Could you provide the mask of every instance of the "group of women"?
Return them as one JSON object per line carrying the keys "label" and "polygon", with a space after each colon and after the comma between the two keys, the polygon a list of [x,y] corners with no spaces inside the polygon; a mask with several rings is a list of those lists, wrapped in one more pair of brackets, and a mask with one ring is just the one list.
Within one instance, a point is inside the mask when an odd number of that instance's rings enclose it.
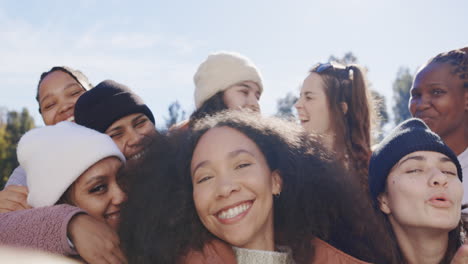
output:
{"label": "group of women", "polygon": [[[63,202],[80,208],[72,214],[87,214],[117,230],[122,251],[115,249],[104,258],[90,257],[74,242],[78,231],[69,234],[67,243],[88,263],[461,263],[468,262],[468,249],[464,246],[465,232],[461,211],[464,201],[462,180],[468,166],[468,121],[468,48],[438,54],[417,72],[412,88],[409,109],[414,118],[395,127],[381,143],[371,147],[371,128],[374,117],[373,100],[366,85],[365,72],[359,65],[318,64],[311,69],[304,81],[296,107],[300,124],[261,115],[258,102],[264,90],[261,74],[252,61],[238,53],[222,52],[211,54],[199,67],[194,77],[196,110],[187,121],[175,126],[165,135],[157,133],[144,134],[158,139],[141,151],[128,155],[118,142],[125,118],[130,115],[150,116],[137,100],[127,104],[116,97],[121,93],[98,92],[109,86],[120,88],[119,84],[106,83],[91,89],[69,68],[57,67],[40,78],[37,97],[46,127],[33,130],[24,136],[18,148],[21,175],[26,179],[27,188],[10,185],[0,193],[0,210],[13,215],[16,210],[38,206],[32,200],[39,199],[46,207]],[[144,138],[142,128],[149,123],[135,118],[126,137]],[[98,108],[86,110],[89,105],[102,105],[101,104],[129,109],[118,114],[113,111],[106,112],[107,118],[99,117]],[[37,146],[57,155],[57,165],[38,151]],[[102,130],[88,124],[102,124],[101,120],[109,120]],[[140,158],[139,162],[122,166],[125,160]],[[6,244],[17,239],[13,235],[0,241]],[[73,121],[77,116],[78,126],[63,120]],[[63,138],[75,144],[60,143]],[[101,145],[90,140],[100,138]],[[87,97],[85,107],[79,105]],[[112,148],[112,139],[117,145]]]}

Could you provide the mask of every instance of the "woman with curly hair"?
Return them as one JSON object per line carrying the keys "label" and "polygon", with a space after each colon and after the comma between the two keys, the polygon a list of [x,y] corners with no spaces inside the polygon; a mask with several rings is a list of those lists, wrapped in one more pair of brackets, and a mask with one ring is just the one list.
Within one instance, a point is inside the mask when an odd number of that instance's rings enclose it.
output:
{"label": "woman with curly hair", "polygon": [[[468,47],[455,50],[447,52],[441,53],[428,61],[417,73],[410,91],[409,108],[412,116],[422,119],[429,127],[433,131],[439,135],[449,148],[453,150],[458,157],[465,175],[468,173]],[[463,203],[468,203],[468,192],[464,193]],[[468,184],[464,183],[465,189],[468,189]]]}
{"label": "woman with curly hair", "polygon": [[[387,247],[387,233],[379,226],[372,209],[362,202],[366,194],[319,143],[316,137],[305,132],[300,126],[274,118],[264,118],[257,115],[248,115],[240,110],[217,114],[200,120],[193,126],[193,130],[170,135],[179,149],[166,152],[166,156],[177,156],[173,163],[155,158],[146,161],[139,171],[132,171],[138,182],[129,193],[129,203],[123,211],[121,237],[130,263],[366,263],[365,261],[379,263],[392,263],[392,248]],[[159,186],[159,192],[153,192]]]}
{"label": "woman with curly hair", "polygon": [[303,83],[298,101],[295,105],[301,124],[308,132],[322,135],[326,146],[333,151],[346,167],[353,170],[360,176],[361,185],[367,186],[367,174],[369,158],[371,153],[371,130],[372,120],[375,116],[372,97],[366,83],[365,72],[360,66],[352,64],[347,66],[334,62],[332,63],[320,63],[313,67]]}

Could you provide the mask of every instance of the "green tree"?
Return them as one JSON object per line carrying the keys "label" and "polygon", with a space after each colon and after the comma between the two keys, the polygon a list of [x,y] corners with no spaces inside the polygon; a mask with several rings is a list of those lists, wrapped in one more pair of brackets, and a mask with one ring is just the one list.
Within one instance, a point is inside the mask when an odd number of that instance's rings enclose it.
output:
{"label": "green tree", "polygon": [[274,115],[281,118],[289,119],[292,119],[294,116],[293,111],[293,107],[298,98],[290,92],[288,92],[284,98],[281,98],[277,100],[277,113]]}
{"label": "green tree", "polygon": [[394,104],[392,108],[394,116],[394,121],[396,125],[407,119],[411,117],[411,115],[408,109],[408,104],[410,96],[410,89],[412,85],[413,76],[410,73],[409,68],[401,67],[398,72],[395,80],[393,84],[393,98]]}
{"label": "green tree", "polygon": [[17,145],[22,135],[32,128],[35,127],[34,123],[34,119],[30,116],[28,111],[25,107],[21,112],[11,111],[7,112],[6,117],[6,123],[4,116],[0,126],[0,188],[3,188],[4,185],[14,168],[18,167],[18,162],[16,156],[16,151]]}
{"label": "green tree", "polygon": [[175,124],[185,119],[185,112],[182,108],[178,101],[174,101],[176,102],[171,103],[168,108],[169,116],[168,118],[165,118],[166,122],[166,129],[168,129]]}

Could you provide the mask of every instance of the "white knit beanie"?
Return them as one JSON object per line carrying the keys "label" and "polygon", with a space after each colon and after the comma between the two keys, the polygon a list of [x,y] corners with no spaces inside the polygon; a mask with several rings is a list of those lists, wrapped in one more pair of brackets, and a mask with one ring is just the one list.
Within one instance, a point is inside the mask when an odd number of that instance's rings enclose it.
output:
{"label": "white knit beanie", "polygon": [[37,207],[54,205],[68,188],[80,175],[97,162],[105,158],[115,156],[125,163],[125,158],[116,145],[108,135],[99,132],[67,121],[63,121],[55,125],[32,129],[21,138],[18,144],[17,151],[17,155],[20,165],[26,172],[29,192],[28,197],[28,204],[33,207]]}
{"label": "white knit beanie", "polygon": [[195,104],[197,109],[201,107],[203,103],[219,92],[225,90],[233,85],[246,81],[251,81],[257,83],[262,93],[263,89],[262,78],[259,71],[250,59],[234,52],[218,52],[209,55],[207,59],[199,66],[194,76],[195,90],[194,94],[195,100]]}

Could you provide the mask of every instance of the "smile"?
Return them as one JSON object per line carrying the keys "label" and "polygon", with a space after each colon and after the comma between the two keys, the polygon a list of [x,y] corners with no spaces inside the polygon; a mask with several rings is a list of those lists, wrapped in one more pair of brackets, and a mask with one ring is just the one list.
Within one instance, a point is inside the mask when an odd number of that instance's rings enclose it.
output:
{"label": "smile", "polygon": [[119,220],[120,218],[120,211],[114,211],[116,212],[109,213],[104,215],[105,219],[108,220],[113,220],[111,221]]}
{"label": "smile", "polygon": [[221,220],[231,220],[237,217],[241,218],[242,216],[246,214],[248,210],[252,207],[253,203],[253,201],[245,201],[247,202],[242,202],[242,203],[230,208],[224,209],[220,211],[216,214],[217,218]]}
{"label": "smile", "polygon": [[141,151],[140,152],[130,156],[130,157],[127,158],[127,160],[136,160],[141,158],[146,154],[147,150],[145,149]]}
{"label": "smile", "polygon": [[70,117],[65,120],[65,121],[74,122],[75,122],[75,120],[74,116],[70,116]]}

